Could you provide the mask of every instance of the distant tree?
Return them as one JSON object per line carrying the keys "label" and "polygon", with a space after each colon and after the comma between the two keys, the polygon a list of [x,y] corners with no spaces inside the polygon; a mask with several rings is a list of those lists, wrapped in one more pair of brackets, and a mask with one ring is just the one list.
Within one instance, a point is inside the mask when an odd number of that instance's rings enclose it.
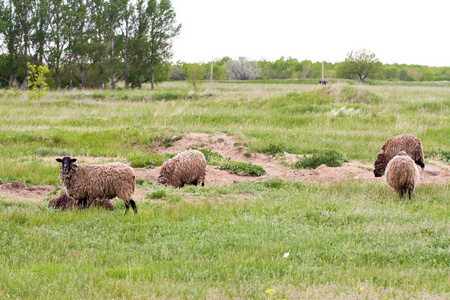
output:
{"label": "distant tree", "polygon": [[191,87],[195,90],[198,86],[202,84],[204,79],[206,75],[204,66],[203,66],[199,64],[190,64],[185,66],[186,72],[186,80],[189,86]]}
{"label": "distant tree", "polygon": [[398,77],[398,70],[394,67],[390,67],[385,69],[385,78],[388,79],[397,79]]}
{"label": "distant tree", "polygon": [[248,58],[241,57],[237,60],[228,60],[225,64],[230,80],[251,80],[257,78],[261,71],[257,61],[248,61]]}
{"label": "distant tree", "polygon": [[401,69],[399,73],[399,79],[403,81],[412,81],[414,80],[408,73],[406,69]]}
{"label": "distant tree", "polygon": [[337,73],[341,76],[345,78],[352,78],[356,76],[362,81],[369,77],[375,77],[382,69],[382,64],[377,57],[376,59],[375,54],[374,54],[364,49],[362,50],[348,53],[346,58],[344,62],[338,64]]}

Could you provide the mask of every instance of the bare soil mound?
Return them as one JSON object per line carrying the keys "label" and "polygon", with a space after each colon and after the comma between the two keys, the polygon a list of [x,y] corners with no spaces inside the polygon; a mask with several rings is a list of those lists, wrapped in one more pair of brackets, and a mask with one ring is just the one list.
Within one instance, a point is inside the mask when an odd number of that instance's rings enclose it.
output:
{"label": "bare soil mound", "polygon": [[[276,157],[259,153],[245,154],[247,150],[242,140],[235,136],[224,134],[186,133],[180,140],[173,142],[170,147],[156,146],[148,149],[155,152],[176,154],[190,147],[206,148],[234,161],[250,162],[264,168],[267,174],[259,177],[235,175],[220,169],[216,166],[207,165],[205,185],[225,185],[247,181],[261,181],[273,178],[279,178],[291,181],[299,181],[307,183],[336,183],[343,180],[353,179],[368,182],[384,182],[385,177],[375,178],[373,174],[373,163],[365,163],[357,161],[346,162],[342,167],[329,167],[323,164],[314,170],[298,170],[286,166],[296,161],[301,156],[290,154],[286,154]],[[25,186],[16,181],[6,184],[0,185],[0,196],[10,197],[16,200],[33,201],[39,201],[45,198],[49,191],[56,188],[52,186]],[[418,185],[435,184],[450,184],[450,166],[442,162],[427,160],[423,178]],[[153,182],[157,181],[161,167],[151,169],[135,168],[136,176]],[[86,157],[82,157],[84,162],[102,162],[102,160]],[[136,198],[143,198],[144,194],[138,191]]]}

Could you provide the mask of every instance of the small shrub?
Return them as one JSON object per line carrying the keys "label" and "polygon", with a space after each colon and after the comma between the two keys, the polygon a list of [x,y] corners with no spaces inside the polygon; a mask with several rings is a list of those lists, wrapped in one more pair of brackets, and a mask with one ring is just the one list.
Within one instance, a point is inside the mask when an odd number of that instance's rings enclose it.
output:
{"label": "small shrub", "polygon": [[141,168],[153,168],[157,166],[161,166],[165,160],[166,160],[171,157],[171,155],[165,154],[150,153],[138,152],[140,153],[135,153],[127,157],[127,160],[131,162],[131,167],[136,168],[140,167]]}
{"label": "small shrub", "polygon": [[340,167],[343,163],[349,160],[341,154],[336,151],[332,150],[330,151],[326,151],[322,153],[316,154],[310,157],[304,157],[297,161],[294,165],[295,168],[302,169],[314,169],[323,164],[324,164],[330,167]]}
{"label": "small shrub", "polygon": [[97,92],[95,92],[90,96],[94,99],[98,99],[103,100],[106,98],[106,94]]}
{"label": "small shrub", "polygon": [[269,179],[265,181],[264,182],[264,186],[268,188],[277,189],[278,189],[282,188],[286,186],[286,182],[282,179],[278,178],[273,178],[275,179]]}
{"label": "small shrub", "polygon": [[279,145],[270,143],[268,146],[261,148],[259,152],[271,155],[283,154],[284,152],[288,152],[286,147],[283,145]]}
{"label": "small shrub", "polygon": [[145,182],[145,180],[141,178],[137,178],[136,181],[136,185],[143,185]]}
{"label": "small shrub", "polygon": [[149,194],[147,194],[146,198],[149,199],[168,199],[168,197],[167,193],[163,190],[158,190],[160,191],[156,191]]}
{"label": "small shrub", "polygon": [[219,167],[222,170],[226,170],[231,173],[243,176],[261,176],[266,174],[266,172],[262,167],[255,165],[251,163],[239,162],[227,160]]}

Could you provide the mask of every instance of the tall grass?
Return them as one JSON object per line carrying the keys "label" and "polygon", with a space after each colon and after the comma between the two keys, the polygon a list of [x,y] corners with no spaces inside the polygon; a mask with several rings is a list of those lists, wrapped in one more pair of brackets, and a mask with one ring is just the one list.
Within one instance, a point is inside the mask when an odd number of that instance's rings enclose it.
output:
{"label": "tall grass", "polygon": [[[205,84],[203,93],[210,96],[183,98],[189,91],[179,83],[166,83],[156,92],[149,92],[149,99],[154,94],[174,94],[181,95],[169,100],[150,100],[138,101],[113,99],[114,97],[127,98],[144,96],[147,91],[120,91],[82,92],[78,95],[72,92],[52,92],[47,99],[32,101],[23,96],[15,99],[4,97],[0,102],[0,174],[10,174],[22,181],[30,179],[14,173],[15,164],[28,164],[17,160],[25,157],[32,158],[46,152],[53,156],[61,154],[118,157],[138,156],[154,145],[159,145],[176,133],[191,132],[218,132],[236,134],[245,140],[250,152],[312,154],[331,150],[336,151],[350,159],[373,161],[381,146],[390,136],[405,133],[415,134],[422,140],[425,152],[450,151],[450,94],[447,87],[430,87],[352,86],[340,83],[321,88],[315,85],[263,84]],[[104,93],[106,97],[92,98],[92,93]],[[44,179],[41,183],[50,183]]]}
{"label": "tall grass", "polygon": [[[109,299],[126,298],[162,299],[167,298],[219,299],[234,298],[257,299],[345,298],[370,299],[450,298],[450,267],[449,186],[418,185],[411,201],[399,200],[395,192],[385,184],[349,181],[333,185],[311,185],[277,179],[224,186],[188,187],[181,189],[159,186],[139,178],[137,194],[144,195],[138,202],[138,214],[123,215],[123,202],[116,201],[117,210],[113,212],[95,208],[65,212],[48,209],[46,201],[32,203],[0,199],[0,298],[34,299],[39,298]],[[280,153],[317,154],[334,151],[349,159],[373,161],[385,140],[394,135],[407,132],[421,137],[426,155],[444,159],[450,151],[450,97],[448,87],[383,86],[334,83],[326,87],[295,82],[237,83],[205,83],[202,91],[192,94],[183,83],[165,83],[153,91],[72,91],[50,92],[48,98],[30,101],[20,92],[0,94],[0,183],[17,180],[25,184],[59,184],[58,167],[53,156],[99,156],[106,160],[128,161],[136,166],[154,167],[172,156],[150,152],[153,146],[169,145],[175,136],[184,132],[220,132],[238,135],[251,150],[276,155]]]}
{"label": "tall grass", "polygon": [[[448,186],[419,186],[412,201],[400,201],[395,193],[385,185],[353,182],[324,186],[287,182],[279,180],[217,187],[190,187],[183,190],[161,187],[152,195],[160,199],[178,198],[177,201],[160,200],[156,203],[140,202],[138,215],[123,215],[123,203],[116,201],[117,210],[112,212],[96,208],[63,212],[46,209],[43,204],[0,202],[0,262],[0,294],[2,298],[34,299],[39,298],[145,298],[149,299],[174,298],[242,298],[267,299],[266,289],[275,289],[275,298],[297,298],[308,290],[312,293],[323,293],[325,298],[344,297],[405,299],[421,295],[450,296],[448,281],[450,260],[448,253],[450,240]],[[289,251],[288,259],[282,256]]]}

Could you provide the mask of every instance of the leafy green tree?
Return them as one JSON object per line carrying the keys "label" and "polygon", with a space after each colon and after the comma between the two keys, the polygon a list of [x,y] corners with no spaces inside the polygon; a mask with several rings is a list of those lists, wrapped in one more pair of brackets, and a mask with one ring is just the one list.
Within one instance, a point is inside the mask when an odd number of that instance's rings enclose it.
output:
{"label": "leafy green tree", "polygon": [[1,39],[5,46],[7,54],[1,56],[2,65],[8,69],[0,75],[2,80],[6,81],[11,89],[17,84],[21,60],[21,48],[20,25],[18,24],[17,17],[14,12],[13,2],[9,0],[9,5],[5,5],[3,1],[0,4],[0,19]]}
{"label": "leafy green tree", "polygon": [[337,68],[337,72],[341,77],[345,78],[349,78],[358,77],[362,82],[369,77],[375,77],[382,69],[382,64],[379,60],[374,54],[364,49],[362,50],[348,53],[346,58],[344,62],[338,64]]}
{"label": "leafy green tree", "polygon": [[176,15],[169,0],[148,0],[146,3],[142,0],[138,0],[136,6],[135,13],[132,19],[132,25],[131,34],[128,47],[129,54],[130,68],[128,81],[141,88],[143,83],[150,81],[152,89],[154,89],[154,84],[158,81],[157,73],[165,69],[166,62],[172,57],[172,38],[178,35],[182,25],[176,24],[175,19]]}
{"label": "leafy green tree", "polygon": [[403,81],[413,81],[413,79],[408,73],[406,69],[401,69],[399,73],[399,79]]}
{"label": "leafy green tree", "polygon": [[397,79],[398,77],[398,70],[394,67],[389,67],[385,69],[385,78],[388,79]]}
{"label": "leafy green tree", "polygon": [[38,66],[27,63],[28,69],[29,69],[27,81],[28,81],[29,89],[27,92],[30,98],[35,99],[39,99],[46,96],[46,92],[48,86],[46,82],[46,74],[49,73],[49,69],[45,66]]}
{"label": "leafy green tree", "polygon": [[194,90],[203,83],[203,79],[204,80],[206,75],[204,66],[203,66],[199,64],[189,64],[185,66],[186,72],[186,80],[189,86],[193,88]]}

